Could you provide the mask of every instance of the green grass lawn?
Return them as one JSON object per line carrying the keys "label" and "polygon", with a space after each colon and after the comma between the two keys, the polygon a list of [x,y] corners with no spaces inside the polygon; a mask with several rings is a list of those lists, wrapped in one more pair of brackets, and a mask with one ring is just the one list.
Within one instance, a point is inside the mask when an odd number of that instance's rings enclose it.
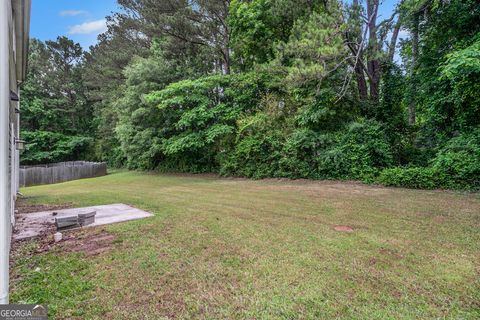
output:
{"label": "green grass lawn", "polygon": [[[94,255],[64,250],[62,246],[53,246],[49,251],[33,254],[39,244],[35,242],[24,243],[12,253],[12,302],[47,303],[55,318],[74,319],[409,319],[480,319],[480,195],[384,188],[351,183],[295,181],[224,179],[206,176],[159,175],[131,172],[117,172],[105,177],[23,189],[27,202],[33,204],[68,204],[82,206],[116,203],[126,203],[154,213],[152,218],[94,229],[86,233],[108,233],[115,237],[107,251]],[[337,224],[354,227],[354,233],[341,233],[333,229]]]}

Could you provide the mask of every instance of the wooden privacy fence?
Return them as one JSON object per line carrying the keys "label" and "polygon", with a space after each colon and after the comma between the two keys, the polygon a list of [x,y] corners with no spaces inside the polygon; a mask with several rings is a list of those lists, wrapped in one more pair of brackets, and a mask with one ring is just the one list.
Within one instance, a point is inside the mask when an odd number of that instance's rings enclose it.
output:
{"label": "wooden privacy fence", "polygon": [[106,163],[79,161],[73,161],[71,162],[65,162],[42,165],[26,166],[21,166],[19,172],[19,182],[21,187],[25,187],[35,185],[50,184],[85,178],[89,178],[107,175],[107,167]]}

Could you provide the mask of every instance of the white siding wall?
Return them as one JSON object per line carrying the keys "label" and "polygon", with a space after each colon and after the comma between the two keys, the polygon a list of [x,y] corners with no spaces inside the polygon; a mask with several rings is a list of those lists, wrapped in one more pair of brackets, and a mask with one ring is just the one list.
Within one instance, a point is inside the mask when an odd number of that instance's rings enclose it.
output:
{"label": "white siding wall", "polygon": [[18,155],[15,143],[18,132],[19,125],[17,121],[18,118],[15,112],[15,108],[18,103],[10,101],[10,90],[18,93],[19,90],[17,82],[16,57],[15,58],[16,37],[12,12],[12,4],[11,0],[0,0],[0,304],[8,303],[9,265],[9,256],[12,226],[14,221],[14,208],[18,184],[17,179],[17,175]]}
{"label": "white siding wall", "polygon": [[8,303],[8,283],[10,238],[11,228],[10,220],[11,194],[9,180],[9,145],[10,125],[9,121],[10,99],[9,95],[11,76],[10,72],[11,46],[11,38],[12,34],[11,30],[11,5],[10,1],[4,0],[0,0],[0,238],[0,303]]}
{"label": "white siding wall", "polygon": [[14,226],[15,222],[14,210],[14,206],[16,198],[16,162],[15,157],[16,152],[15,138],[16,140],[15,127],[14,122],[11,122],[10,139],[10,170],[11,202],[11,209],[10,207],[11,223],[12,227]]}

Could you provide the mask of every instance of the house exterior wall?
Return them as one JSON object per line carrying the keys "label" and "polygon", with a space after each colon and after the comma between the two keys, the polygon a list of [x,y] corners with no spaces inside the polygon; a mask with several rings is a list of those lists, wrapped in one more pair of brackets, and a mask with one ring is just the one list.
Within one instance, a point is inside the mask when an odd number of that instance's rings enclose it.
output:
{"label": "house exterior wall", "polygon": [[15,111],[19,106],[19,102],[11,100],[10,91],[19,95],[19,85],[25,74],[29,22],[30,10],[30,0],[0,0],[0,304],[8,304],[9,272],[9,258],[12,228],[14,223],[14,207],[19,184],[18,183],[19,154],[16,148],[16,141],[19,137],[19,116]]}

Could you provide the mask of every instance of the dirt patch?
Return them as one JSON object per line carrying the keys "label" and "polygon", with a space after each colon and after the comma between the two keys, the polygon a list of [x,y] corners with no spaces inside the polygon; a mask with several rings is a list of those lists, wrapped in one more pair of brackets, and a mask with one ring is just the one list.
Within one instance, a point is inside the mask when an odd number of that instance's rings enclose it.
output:
{"label": "dirt patch", "polygon": [[67,204],[69,203],[56,205],[36,204],[32,204],[24,203],[26,202],[19,200],[16,205],[16,210],[18,210],[18,213],[22,214],[26,214],[30,213],[47,211],[58,210],[64,209],[73,207],[72,206],[72,204]]}
{"label": "dirt patch", "polygon": [[104,230],[100,230],[100,232],[96,232],[93,234],[89,233],[85,234],[80,234],[72,233],[66,236],[64,240],[58,242],[57,246],[61,248],[64,252],[79,252],[83,253],[88,256],[94,256],[111,250],[114,242],[116,238],[114,234],[109,233]]}
{"label": "dirt patch", "polygon": [[15,260],[21,257],[23,258],[52,251],[60,253],[63,252],[75,252],[82,253],[89,257],[98,255],[110,251],[116,241],[116,236],[103,229],[98,230],[90,229],[88,230],[73,230],[63,233],[63,239],[59,242],[55,242],[53,237],[54,231],[45,234],[32,240],[24,241],[12,241],[10,260],[10,268],[15,268]]}
{"label": "dirt patch", "polygon": [[52,237],[48,237],[47,241],[43,241],[42,245],[39,248],[36,253],[46,252],[54,249],[66,252],[78,252],[83,253],[88,256],[94,256],[111,250],[113,244],[117,237],[103,229],[92,232],[90,231],[72,231],[63,233],[63,239],[59,242],[55,242]]}
{"label": "dirt patch", "polygon": [[352,232],[354,231],[352,227],[346,226],[335,226],[334,229],[335,230],[339,232]]}
{"label": "dirt patch", "polygon": [[28,229],[34,230],[36,236],[29,238],[21,239],[17,240],[16,237],[21,231],[23,229],[27,229],[24,225],[24,218],[20,217],[19,219],[17,216],[15,226],[12,232],[13,236],[13,242],[28,240],[35,237],[44,238],[54,234],[56,232],[56,228],[54,224],[46,222],[32,224],[28,226]]}
{"label": "dirt patch", "polygon": [[433,219],[434,222],[438,224],[442,224],[445,223],[446,218],[443,216],[435,216]]}

